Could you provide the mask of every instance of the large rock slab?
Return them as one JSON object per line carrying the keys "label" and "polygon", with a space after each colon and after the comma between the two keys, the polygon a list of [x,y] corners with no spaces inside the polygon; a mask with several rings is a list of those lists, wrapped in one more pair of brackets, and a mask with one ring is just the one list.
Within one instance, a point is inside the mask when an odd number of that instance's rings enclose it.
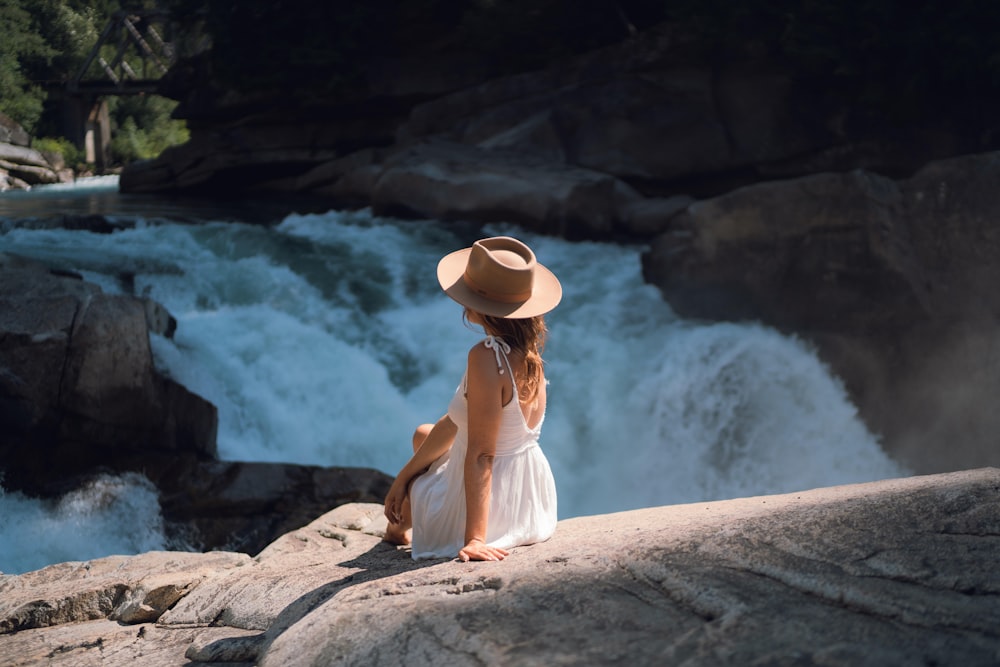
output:
{"label": "large rock slab", "polygon": [[[983,469],[762,497],[654,508],[561,521],[549,542],[515,549],[502,563],[465,563],[447,559],[413,562],[405,550],[380,542],[384,522],[379,505],[346,505],[285,536],[257,556],[152,554],[56,566],[0,581],[0,655],[18,655],[19,664],[130,664],[139,655],[152,667],[189,663],[284,665],[599,664],[603,663],[713,665],[784,664],[866,665],[907,664],[994,665],[1000,656],[1000,579],[994,567],[1000,543],[1000,469]],[[79,619],[64,613],[56,626],[44,627],[54,616],[24,614],[24,608],[45,609],[44,600],[82,600],[86,591],[132,590],[132,600],[159,600],[154,591],[184,591],[168,610],[149,602],[148,616],[132,616],[113,626],[98,616],[112,616],[122,605],[79,605]],[[178,564],[187,557],[187,567],[154,568],[163,558]]]}
{"label": "large rock slab", "polygon": [[1000,464],[994,436],[1000,429],[1000,415],[985,398],[1000,393],[1000,377],[993,362],[1000,353],[996,327],[1000,308],[1000,237],[994,221],[1000,206],[1000,153],[989,153],[933,162],[908,179],[893,180],[864,170],[820,174],[740,188],[722,196],[695,202],[669,222],[669,230],[657,237],[643,259],[645,279],[658,286],[679,316],[729,320],[754,319],[810,339],[845,383],[867,424],[882,437],[893,456],[920,473]]}
{"label": "large rock slab", "polygon": [[932,663],[989,664],[1000,655],[1000,610],[993,604],[1000,582],[990,562],[998,547],[998,470],[987,470],[948,477],[911,479],[760,498],[644,510],[561,522],[552,541],[517,551],[499,565],[449,563],[351,586],[272,639],[260,664],[580,664],[635,663],[743,665],[757,662],[854,665]]}

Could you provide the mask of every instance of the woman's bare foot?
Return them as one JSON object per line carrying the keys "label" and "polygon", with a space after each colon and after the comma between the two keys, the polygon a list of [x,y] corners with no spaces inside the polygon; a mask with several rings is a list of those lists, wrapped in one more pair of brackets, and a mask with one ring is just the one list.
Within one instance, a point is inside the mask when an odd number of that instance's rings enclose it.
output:
{"label": "woman's bare foot", "polygon": [[406,546],[411,544],[411,529],[403,529],[401,524],[388,523],[383,540],[392,544]]}

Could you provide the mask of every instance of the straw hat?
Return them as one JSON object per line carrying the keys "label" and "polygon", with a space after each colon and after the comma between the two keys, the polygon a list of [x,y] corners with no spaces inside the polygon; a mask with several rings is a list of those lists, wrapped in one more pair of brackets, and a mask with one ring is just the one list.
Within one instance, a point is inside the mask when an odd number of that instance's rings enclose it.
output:
{"label": "straw hat", "polygon": [[441,259],[437,268],[438,281],[445,293],[460,304],[482,314],[506,318],[528,318],[543,314],[553,309],[561,300],[562,288],[555,275],[537,261],[531,249],[521,241],[510,237],[493,237],[477,241],[469,248],[450,253]]}

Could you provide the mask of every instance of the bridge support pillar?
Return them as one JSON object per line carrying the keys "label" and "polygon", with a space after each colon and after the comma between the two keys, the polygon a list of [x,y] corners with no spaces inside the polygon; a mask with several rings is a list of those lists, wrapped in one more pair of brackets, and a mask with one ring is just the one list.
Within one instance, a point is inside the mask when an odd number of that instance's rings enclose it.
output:
{"label": "bridge support pillar", "polygon": [[64,135],[84,152],[85,162],[95,165],[97,173],[103,173],[110,164],[110,144],[111,140],[110,121],[107,102],[101,98],[89,96],[68,96],[62,99]]}
{"label": "bridge support pillar", "polygon": [[111,135],[108,105],[104,99],[96,98],[92,103],[88,112],[84,130],[84,147],[87,162],[95,163],[98,173],[103,173],[110,164],[110,149]]}

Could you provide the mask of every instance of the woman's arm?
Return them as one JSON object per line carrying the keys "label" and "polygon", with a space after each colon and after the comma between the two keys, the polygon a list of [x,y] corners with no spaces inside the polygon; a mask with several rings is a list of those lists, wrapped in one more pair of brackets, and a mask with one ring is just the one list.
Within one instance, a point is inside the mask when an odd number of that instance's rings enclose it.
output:
{"label": "woman's arm", "polygon": [[503,377],[498,372],[494,352],[478,344],[469,352],[467,393],[468,409],[469,439],[464,468],[464,477],[467,514],[465,536],[466,546],[458,553],[461,560],[501,560],[509,553],[505,550],[489,547],[486,543],[493,463],[503,407]]}
{"label": "woman's arm", "polygon": [[448,451],[452,445],[458,428],[448,416],[444,415],[436,423],[420,446],[396,477],[385,499],[385,515],[390,522],[399,523],[402,519],[403,500],[408,496],[410,482],[416,477],[421,474],[435,461]]}

